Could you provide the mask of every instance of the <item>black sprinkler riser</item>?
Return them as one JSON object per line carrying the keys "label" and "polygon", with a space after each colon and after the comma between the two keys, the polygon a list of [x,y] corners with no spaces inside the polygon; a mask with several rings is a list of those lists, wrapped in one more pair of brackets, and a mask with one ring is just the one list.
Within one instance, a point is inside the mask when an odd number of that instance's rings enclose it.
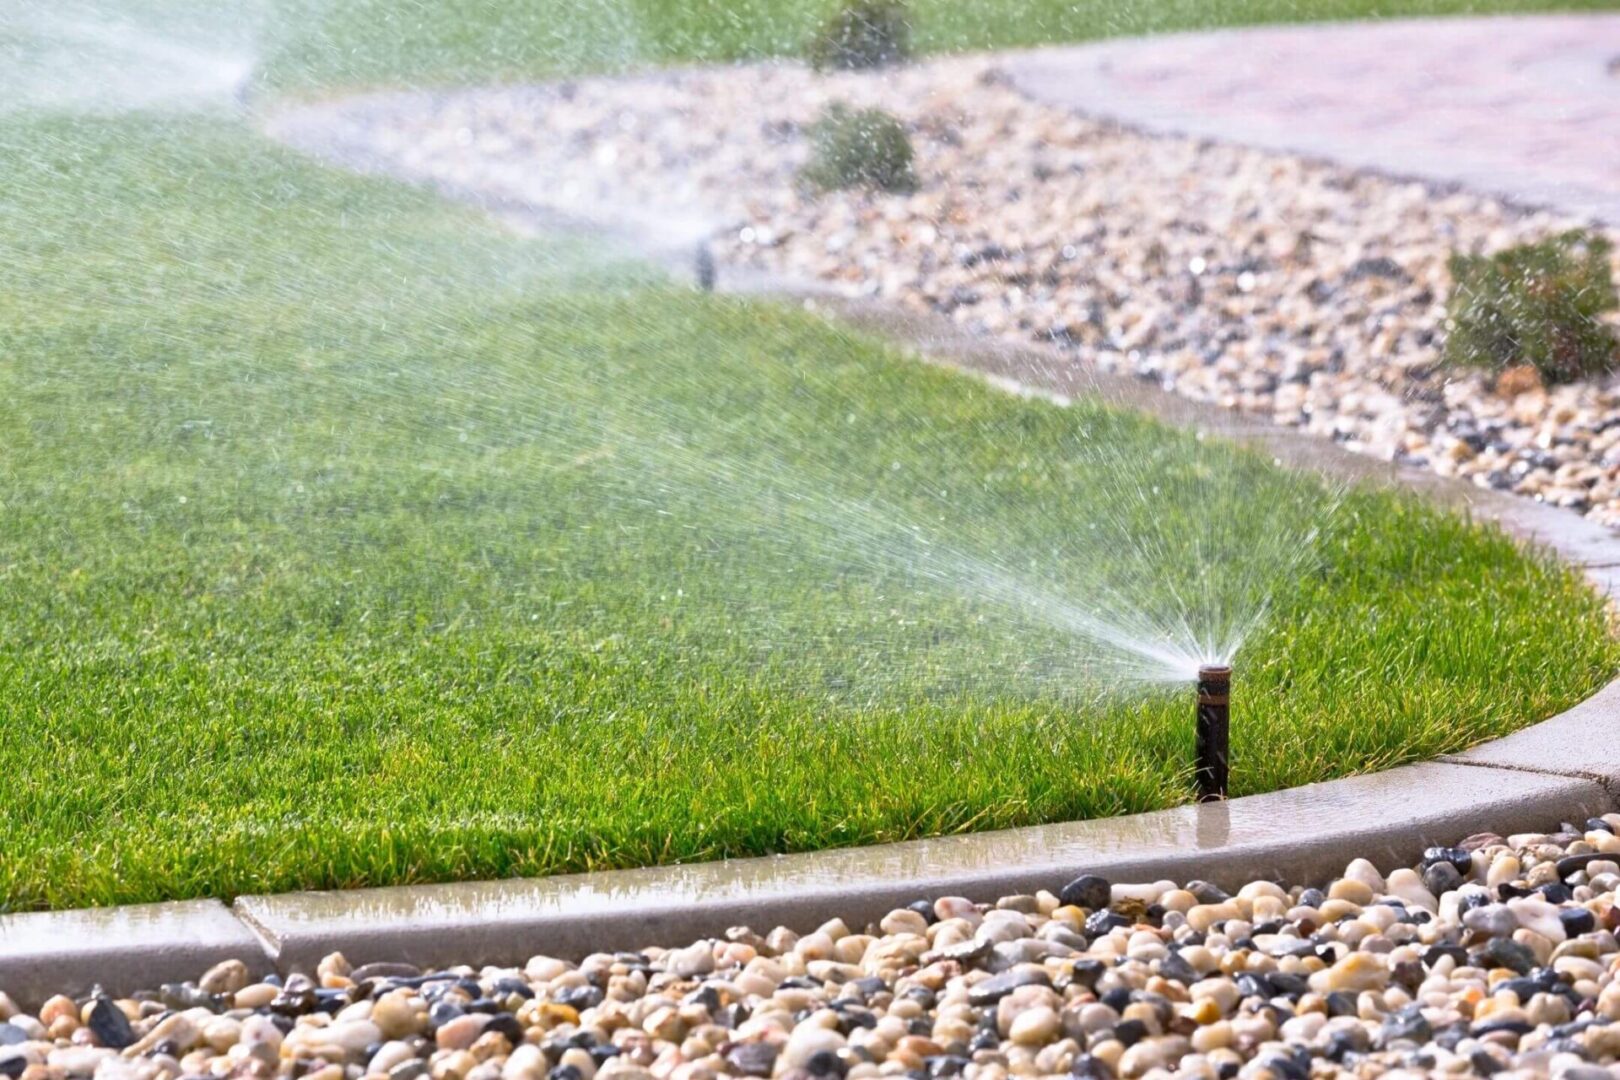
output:
{"label": "black sprinkler riser", "polygon": [[1206,665],[1199,669],[1197,684],[1197,701],[1195,735],[1195,780],[1199,802],[1221,801],[1227,798],[1229,765],[1229,722],[1231,667],[1226,665]]}

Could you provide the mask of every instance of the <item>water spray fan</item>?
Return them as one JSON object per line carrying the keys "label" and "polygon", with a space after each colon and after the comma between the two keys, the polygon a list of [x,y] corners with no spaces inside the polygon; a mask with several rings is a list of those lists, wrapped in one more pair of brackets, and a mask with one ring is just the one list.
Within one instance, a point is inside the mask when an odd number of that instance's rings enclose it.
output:
{"label": "water spray fan", "polygon": [[1195,780],[1200,803],[1227,799],[1229,763],[1229,722],[1231,666],[1222,664],[1210,664],[1199,667],[1197,679],[1197,699],[1195,729]]}

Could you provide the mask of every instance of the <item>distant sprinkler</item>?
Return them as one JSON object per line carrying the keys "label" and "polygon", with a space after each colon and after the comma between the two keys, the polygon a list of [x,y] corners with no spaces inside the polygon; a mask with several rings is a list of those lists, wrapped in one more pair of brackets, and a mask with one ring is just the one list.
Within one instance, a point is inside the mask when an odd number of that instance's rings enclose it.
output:
{"label": "distant sprinkler", "polygon": [[1195,778],[1200,803],[1227,799],[1229,756],[1229,706],[1232,669],[1229,665],[1203,665],[1198,670],[1195,747]]}
{"label": "distant sprinkler", "polygon": [[695,270],[696,282],[701,290],[707,292],[713,292],[716,285],[717,273],[716,262],[708,244],[700,244],[697,249],[695,261]]}

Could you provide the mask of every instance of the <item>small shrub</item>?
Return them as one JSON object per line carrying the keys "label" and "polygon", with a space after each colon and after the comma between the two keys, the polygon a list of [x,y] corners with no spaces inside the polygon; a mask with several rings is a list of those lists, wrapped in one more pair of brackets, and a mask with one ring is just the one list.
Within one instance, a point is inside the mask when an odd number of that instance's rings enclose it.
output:
{"label": "small shrub", "polygon": [[865,70],[903,62],[911,56],[910,25],[906,6],[899,0],[846,0],[845,4],[826,21],[808,43],[807,53],[812,66],[817,69]]}
{"label": "small shrub", "polygon": [[813,186],[822,190],[868,187],[891,192],[909,192],[916,188],[912,147],[904,126],[890,114],[875,108],[853,110],[840,102],[827,108],[810,129],[811,155],[802,175]]}
{"label": "small shrub", "polygon": [[1515,246],[1488,256],[1453,254],[1448,263],[1453,282],[1448,304],[1449,330],[1443,354],[1448,363],[1484,367],[1497,372],[1525,363],[1534,366],[1549,385],[1609,371],[1613,366],[1617,344],[1613,332],[1597,316],[1620,306],[1609,262],[1611,243],[1607,238],[1578,229],[1535,243]]}

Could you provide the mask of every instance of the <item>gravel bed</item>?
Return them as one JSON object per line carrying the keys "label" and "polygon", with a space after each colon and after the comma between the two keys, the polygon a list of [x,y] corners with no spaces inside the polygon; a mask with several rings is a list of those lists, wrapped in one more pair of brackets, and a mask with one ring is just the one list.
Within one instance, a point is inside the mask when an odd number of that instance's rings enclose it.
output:
{"label": "gravel bed", "polygon": [[355,966],[334,953],[312,973],[252,982],[243,963],[228,960],[191,981],[120,999],[55,997],[28,1015],[0,992],[0,1076],[30,1080],[293,1076],[323,1080],[632,1080],[731,1076],[829,1078],[1039,1075],[1304,1078],[1340,1074],[1620,1076],[1620,950],[1615,892],[1620,883],[1620,814],[1543,835],[1475,835],[1386,875],[1362,858],[1321,889],[1254,881],[1231,896],[1207,882],[1120,884],[1085,874],[1059,888],[984,905],[949,897],[916,902],[865,928],[835,920],[808,934],[732,928],[723,939],[588,957],[578,964],[538,955],[521,967],[420,971],[404,963]]}
{"label": "gravel bed", "polygon": [[[1583,223],[1551,212],[1528,213],[1491,198],[1431,188],[1271,153],[1183,138],[1146,136],[1038,104],[1014,90],[989,58],[952,58],[881,75],[817,75],[795,65],[773,64],[439,94],[371,95],[272,120],[270,130],[298,142],[294,127],[315,122],[322,141],[402,174],[468,192],[611,217],[659,242],[707,237],[722,271],[744,267],[940,312],[980,332],[1048,342],[1059,357],[1138,374],[1192,397],[1271,416],[1366,452],[1575,509],[1620,526],[1620,388],[1613,379],[1552,389],[1518,378],[1499,388],[1477,373],[1446,372],[1437,365],[1451,250],[1492,250]],[[806,154],[804,127],[831,101],[879,105],[902,117],[913,133],[920,187],[911,195],[809,194],[794,180]]]}

